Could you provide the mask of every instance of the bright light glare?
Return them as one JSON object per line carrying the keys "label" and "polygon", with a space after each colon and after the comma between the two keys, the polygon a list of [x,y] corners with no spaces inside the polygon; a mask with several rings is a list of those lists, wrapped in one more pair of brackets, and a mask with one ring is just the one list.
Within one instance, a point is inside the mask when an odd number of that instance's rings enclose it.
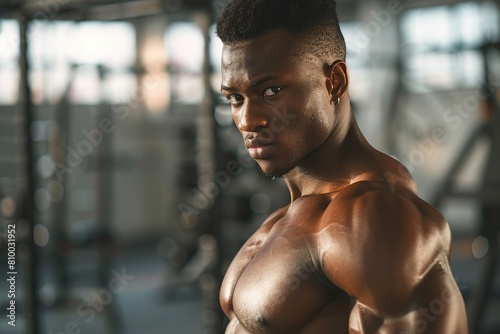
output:
{"label": "bright light glare", "polygon": [[19,27],[18,23],[14,20],[0,20],[0,64],[5,63],[11,62],[15,62],[19,55]]}
{"label": "bright light glare", "polygon": [[68,55],[72,62],[79,64],[102,64],[108,67],[116,68],[132,66],[135,61],[135,33],[132,25],[120,22],[83,22],[74,26],[71,36],[66,47]]}
{"label": "bright light glare", "polygon": [[165,43],[169,57],[170,62],[172,67],[176,68],[183,71],[199,73],[202,70],[204,58],[204,40],[201,29],[195,23],[175,23],[168,27],[165,36]]}

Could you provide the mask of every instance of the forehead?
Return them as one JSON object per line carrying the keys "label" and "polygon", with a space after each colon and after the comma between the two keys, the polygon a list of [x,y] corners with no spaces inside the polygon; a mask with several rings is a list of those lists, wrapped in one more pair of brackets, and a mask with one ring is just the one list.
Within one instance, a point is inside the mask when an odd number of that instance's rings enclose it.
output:
{"label": "forehead", "polygon": [[294,35],[283,29],[276,29],[259,36],[248,41],[236,44],[224,45],[222,56],[222,72],[224,81],[245,80],[251,80],[259,76],[274,73],[296,69],[301,66],[312,56],[303,54],[300,47],[300,42]]}

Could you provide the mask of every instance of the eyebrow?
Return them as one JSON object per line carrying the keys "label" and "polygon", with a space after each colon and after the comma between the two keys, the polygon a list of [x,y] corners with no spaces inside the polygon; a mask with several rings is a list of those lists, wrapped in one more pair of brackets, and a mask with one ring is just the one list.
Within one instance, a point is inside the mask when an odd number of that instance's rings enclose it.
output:
{"label": "eyebrow", "polygon": [[[261,78],[260,78],[252,83],[252,87],[256,87],[262,84],[279,78],[278,76],[274,75],[268,75]],[[235,92],[236,90],[236,89],[222,85],[221,87],[221,91]]]}
{"label": "eyebrow", "polygon": [[278,76],[274,75],[267,75],[252,83],[252,86],[255,87],[260,85],[266,82],[274,80],[278,78]]}
{"label": "eyebrow", "polygon": [[229,87],[222,85],[221,88],[221,93],[222,91],[235,92],[236,90],[230,87]]}

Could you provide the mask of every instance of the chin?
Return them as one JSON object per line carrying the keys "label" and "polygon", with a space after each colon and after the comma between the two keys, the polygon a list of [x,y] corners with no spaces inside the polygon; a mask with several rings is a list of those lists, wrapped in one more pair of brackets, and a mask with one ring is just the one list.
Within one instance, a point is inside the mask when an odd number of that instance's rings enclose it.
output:
{"label": "chin", "polygon": [[258,164],[258,165],[263,175],[269,179],[282,178],[289,172],[295,167],[283,167],[279,168],[278,166],[267,166],[263,164],[259,163]]}

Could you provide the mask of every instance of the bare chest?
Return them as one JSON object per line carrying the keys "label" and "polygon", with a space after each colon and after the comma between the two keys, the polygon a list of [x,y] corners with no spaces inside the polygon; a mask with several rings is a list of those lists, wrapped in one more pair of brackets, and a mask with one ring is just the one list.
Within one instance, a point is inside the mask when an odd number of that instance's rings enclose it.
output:
{"label": "bare chest", "polygon": [[244,250],[233,260],[233,264],[226,274],[225,289],[229,292],[221,302],[231,304],[232,311],[242,325],[253,333],[268,332],[285,332],[292,333],[314,321],[326,306],[340,297],[334,293],[333,287],[323,275],[319,267],[312,240],[309,240],[305,234],[281,232],[271,233],[255,252],[252,257],[247,257]]}

